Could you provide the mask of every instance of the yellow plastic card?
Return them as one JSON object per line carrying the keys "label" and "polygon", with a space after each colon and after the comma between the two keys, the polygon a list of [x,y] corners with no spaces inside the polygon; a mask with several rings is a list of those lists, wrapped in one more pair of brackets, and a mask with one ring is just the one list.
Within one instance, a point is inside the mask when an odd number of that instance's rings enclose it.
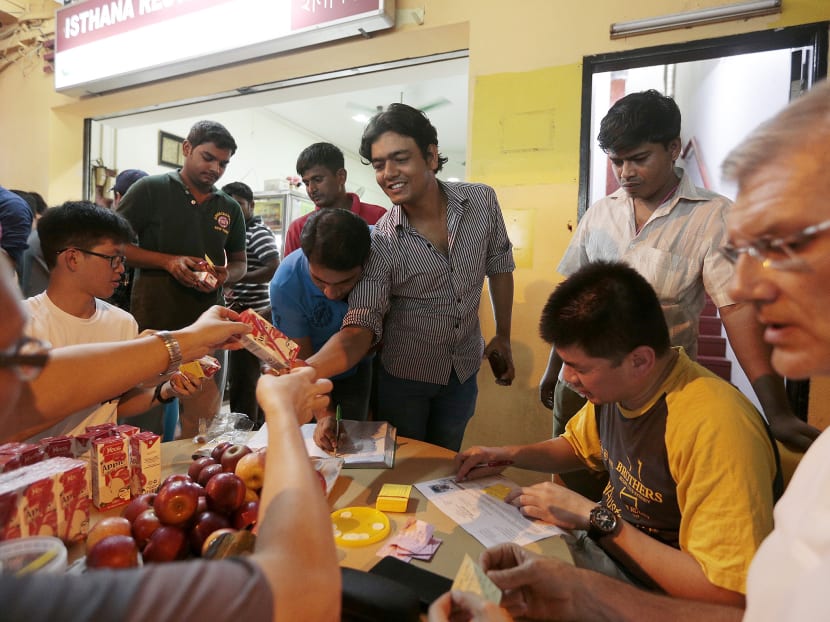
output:
{"label": "yellow plastic card", "polygon": [[350,507],[335,511],[331,515],[334,536],[336,544],[348,547],[358,547],[375,543],[385,538],[390,533],[390,523],[388,517],[376,509],[365,507]]}

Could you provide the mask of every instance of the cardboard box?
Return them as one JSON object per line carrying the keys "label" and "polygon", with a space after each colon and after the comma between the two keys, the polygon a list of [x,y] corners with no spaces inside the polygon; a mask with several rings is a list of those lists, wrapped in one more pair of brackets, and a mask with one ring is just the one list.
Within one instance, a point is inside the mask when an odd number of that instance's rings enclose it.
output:
{"label": "cardboard box", "polygon": [[49,437],[41,439],[39,443],[42,449],[44,454],[47,458],[64,457],[74,457],[73,450],[73,442],[72,437],[66,435]]}
{"label": "cardboard box", "polygon": [[387,483],[383,485],[376,501],[376,509],[380,511],[395,512],[406,512],[411,491],[412,486],[408,485]]}
{"label": "cardboard box", "polygon": [[101,510],[106,510],[126,504],[131,499],[130,479],[129,438],[122,436],[110,436],[93,439],[90,454],[90,461],[92,500],[94,505]]}
{"label": "cardboard box", "polygon": [[246,309],[240,315],[240,320],[252,327],[252,332],[241,337],[242,345],[258,358],[268,364],[275,369],[290,369],[297,357],[299,350],[299,346],[261,316],[251,309]]}
{"label": "cardboard box", "polygon": [[161,436],[149,431],[145,431],[130,437],[130,486],[132,495],[136,496],[146,492],[156,492],[161,482]]}

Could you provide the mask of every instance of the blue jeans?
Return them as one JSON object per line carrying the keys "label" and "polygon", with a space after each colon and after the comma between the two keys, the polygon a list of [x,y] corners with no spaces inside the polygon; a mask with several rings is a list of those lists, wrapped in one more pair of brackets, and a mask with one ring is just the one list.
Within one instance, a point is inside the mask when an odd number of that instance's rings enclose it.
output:
{"label": "blue jeans", "polygon": [[387,420],[395,426],[399,435],[435,444],[457,452],[460,448],[467,423],[474,414],[477,395],[477,378],[475,373],[465,382],[461,384],[454,370],[447,385],[429,383],[402,379],[391,375],[380,365],[378,379],[378,420]]}

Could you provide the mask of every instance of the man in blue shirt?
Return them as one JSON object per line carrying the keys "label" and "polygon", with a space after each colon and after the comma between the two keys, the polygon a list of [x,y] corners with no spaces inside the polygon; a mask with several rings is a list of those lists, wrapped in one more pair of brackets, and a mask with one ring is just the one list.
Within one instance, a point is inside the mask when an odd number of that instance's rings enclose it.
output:
{"label": "man in blue shirt", "polygon": [[[300,239],[301,247],[288,255],[281,263],[270,285],[273,324],[300,346],[299,357],[305,359],[319,350],[329,338],[340,330],[343,318],[348,310],[347,296],[363,274],[363,265],[369,255],[370,243],[369,227],[361,217],[347,210],[333,208],[313,212],[303,228]],[[347,419],[367,420],[372,375],[371,354],[361,359],[354,367],[332,378],[334,384],[328,414],[318,416],[318,426],[314,437],[323,449],[333,449],[334,434],[333,415],[337,406],[341,407],[342,416]]]}

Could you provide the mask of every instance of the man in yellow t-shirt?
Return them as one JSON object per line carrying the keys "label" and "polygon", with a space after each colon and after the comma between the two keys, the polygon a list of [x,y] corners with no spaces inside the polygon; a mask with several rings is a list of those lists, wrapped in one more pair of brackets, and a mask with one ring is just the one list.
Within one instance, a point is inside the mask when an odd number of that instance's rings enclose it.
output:
{"label": "man in yellow t-shirt", "polygon": [[506,498],[526,515],[575,531],[566,538],[577,565],[683,598],[742,606],[749,564],[763,538],[771,531],[774,488],[777,472],[775,450],[761,416],[738,390],[689,359],[681,347],[671,348],[666,324],[655,292],[640,274],[623,263],[597,262],[584,267],[558,286],[543,309],[541,325],[542,338],[554,345],[564,362],[564,378],[589,400],[560,437],[525,446],[474,447],[457,455],[458,478],[487,475],[505,467],[470,469],[484,462],[506,462],[521,468],[557,473],[585,467],[610,474],[600,504],[551,481],[520,489]]}

